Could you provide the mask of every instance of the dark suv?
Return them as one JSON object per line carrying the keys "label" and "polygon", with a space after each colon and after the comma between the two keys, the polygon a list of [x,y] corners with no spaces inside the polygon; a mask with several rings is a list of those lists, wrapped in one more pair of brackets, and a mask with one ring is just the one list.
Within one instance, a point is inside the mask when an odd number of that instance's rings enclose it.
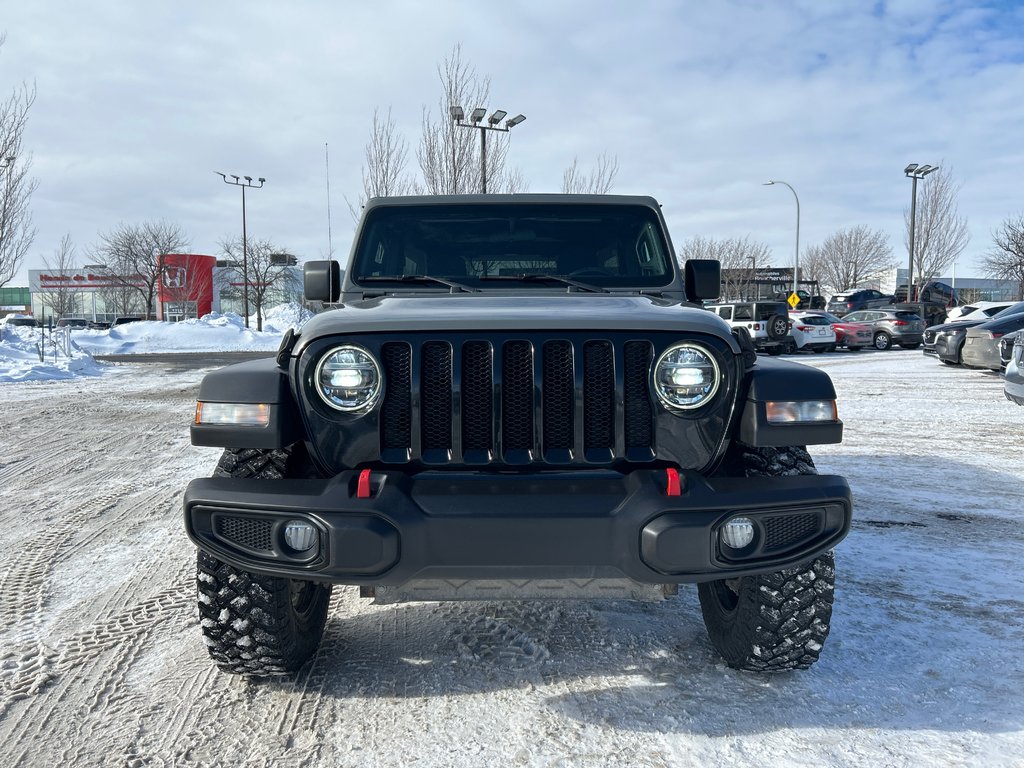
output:
{"label": "dark suv", "polygon": [[851,312],[863,309],[887,307],[895,303],[895,297],[890,294],[885,294],[873,289],[860,289],[862,290],[849,291],[836,294],[831,297],[826,308],[829,313],[842,317]]}
{"label": "dark suv", "polygon": [[759,672],[806,668],[817,659],[829,630],[834,582],[833,548],[850,528],[851,489],[841,476],[817,475],[805,445],[841,441],[835,390],[826,372],[787,361],[757,357],[747,334],[700,307],[720,290],[719,262],[690,260],[680,272],[658,203],[651,198],[604,195],[474,195],[372,199],[366,204],[344,275],[333,260],[305,264],[305,298],[335,306],[284,337],[276,357],[223,367],[202,379],[192,443],[226,448],[212,477],[189,482],[184,501],[186,531],[198,548],[198,607],[208,652],[221,669],[259,676],[295,672],[319,645],[333,585],[355,585],[379,603],[425,600],[572,597],[659,599],[695,582],[711,642],[731,667]]}

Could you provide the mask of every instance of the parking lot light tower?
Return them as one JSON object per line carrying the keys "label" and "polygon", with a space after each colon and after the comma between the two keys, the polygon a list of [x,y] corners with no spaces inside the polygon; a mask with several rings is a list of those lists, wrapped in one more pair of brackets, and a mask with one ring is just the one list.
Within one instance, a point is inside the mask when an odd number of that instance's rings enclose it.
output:
{"label": "parking lot light tower", "polygon": [[[496,131],[507,132],[527,118],[521,114],[505,121],[504,127],[499,125],[508,113],[502,110],[495,110],[487,120],[487,126],[481,123],[487,112],[486,108],[479,107],[474,109],[470,115],[469,122],[466,123],[464,109],[460,106],[450,106],[450,115],[456,126],[480,130],[481,148],[481,192],[487,195],[486,146],[486,131]],[[453,174],[455,174],[454,145],[453,141]]]}
{"label": "parking lot light tower", "polygon": [[939,166],[923,165],[912,163],[906,166],[904,170],[905,175],[912,179],[912,196],[910,226],[909,231],[908,265],[906,299],[907,303],[913,301],[913,276],[915,245],[916,193],[918,179],[922,179],[929,174],[939,169]]}
{"label": "parking lot light tower", "polygon": [[793,285],[792,290],[794,294],[797,292],[799,275],[799,243],[800,221],[800,206],[799,199],[795,190],[789,183],[779,180],[770,180],[763,185],[769,185],[782,184],[788,187],[793,194],[796,202],[796,242],[794,264]]}
{"label": "parking lot light tower", "polygon": [[266,179],[262,177],[257,178],[258,184],[254,184],[252,176],[241,177],[231,174],[232,181],[229,181],[226,175],[220,172],[215,172],[225,183],[241,187],[242,194],[242,223],[243,265],[243,294],[245,327],[249,328],[249,285],[247,249],[246,214],[245,192],[247,188],[258,189],[262,188]]}

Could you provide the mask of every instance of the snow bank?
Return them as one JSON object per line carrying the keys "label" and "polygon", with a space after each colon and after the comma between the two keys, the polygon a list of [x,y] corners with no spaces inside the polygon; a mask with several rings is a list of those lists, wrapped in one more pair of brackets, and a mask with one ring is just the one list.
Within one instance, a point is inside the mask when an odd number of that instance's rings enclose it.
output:
{"label": "snow bank", "polygon": [[120,355],[179,352],[273,351],[278,348],[284,332],[289,328],[300,328],[313,315],[299,304],[289,303],[271,308],[264,316],[263,331],[256,331],[256,317],[250,317],[250,328],[245,328],[244,318],[236,314],[212,313],[201,318],[174,323],[154,321],[141,321],[124,324],[108,330],[72,330],[72,357],[53,359],[53,346],[48,344],[45,362],[40,362],[36,345],[41,336],[41,330],[29,327],[0,326],[0,382],[61,379],[100,374],[105,370],[103,365],[94,361],[91,355]]}
{"label": "snow bank", "polygon": [[41,362],[38,345],[43,338],[42,330],[31,327],[0,325],[0,382],[40,381],[69,379],[81,376],[96,376],[103,372],[103,366],[93,360],[92,356],[72,341],[70,356],[65,356],[63,352],[55,347],[48,337],[44,343],[43,358]]}

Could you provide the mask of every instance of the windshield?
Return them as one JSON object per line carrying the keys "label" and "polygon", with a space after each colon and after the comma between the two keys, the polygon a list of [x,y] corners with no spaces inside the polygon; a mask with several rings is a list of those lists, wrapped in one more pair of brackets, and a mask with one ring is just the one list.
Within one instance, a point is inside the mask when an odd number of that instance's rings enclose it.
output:
{"label": "windshield", "polygon": [[[358,246],[351,273],[353,282],[379,284],[412,276],[440,277],[471,288],[519,287],[523,286],[586,289],[665,287],[674,280],[675,268],[655,211],[645,206],[620,205],[432,204],[371,208]],[[413,282],[430,285],[430,281],[420,279]]]}
{"label": "windshield", "polygon": [[1024,302],[1019,302],[1000,311],[993,315],[993,319],[1007,317],[1014,314],[1024,312]]}

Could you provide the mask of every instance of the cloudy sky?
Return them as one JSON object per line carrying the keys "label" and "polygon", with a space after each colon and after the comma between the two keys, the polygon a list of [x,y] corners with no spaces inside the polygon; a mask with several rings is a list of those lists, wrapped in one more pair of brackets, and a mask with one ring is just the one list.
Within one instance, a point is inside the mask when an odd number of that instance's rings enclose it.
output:
{"label": "cloudy sky", "polygon": [[663,205],[677,249],[688,237],[751,237],[772,247],[775,266],[792,265],[796,203],[785,186],[762,186],[770,178],[788,181],[800,196],[800,246],[815,244],[839,229],[865,224],[889,234],[895,261],[906,263],[903,219],[912,188],[902,169],[910,162],[944,165],[962,185],[958,202],[972,235],[956,274],[973,277],[1000,221],[1024,213],[1024,5],[1014,1],[979,3],[925,0],[804,2],[733,0],[728,2],[523,0],[508,3],[377,0],[373,2],[139,2],[38,0],[6,3],[0,21],[8,40],[0,51],[0,94],[28,81],[39,90],[25,141],[39,186],[32,203],[38,236],[17,285],[70,233],[84,263],[99,234],[124,224],[161,219],[180,224],[196,253],[215,253],[222,238],[240,236],[241,195],[213,172],[267,177],[265,188],[247,195],[249,236],[268,239],[307,260],[328,253],[328,213],[334,252],[344,259],[354,226],[347,204],[360,196],[363,155],[375,107],[389,108],[411,148],[417,143],[424,108],[439,116],[441,95],[437,66],[461,43],[463,60],[490,79],[491,104],[479,105],[528,116],[510,135],[509,163],[521,171],[530,192],[556,192],[574,156],[587,168],[603,153],[619,161],[614,193],[654,195]]}

